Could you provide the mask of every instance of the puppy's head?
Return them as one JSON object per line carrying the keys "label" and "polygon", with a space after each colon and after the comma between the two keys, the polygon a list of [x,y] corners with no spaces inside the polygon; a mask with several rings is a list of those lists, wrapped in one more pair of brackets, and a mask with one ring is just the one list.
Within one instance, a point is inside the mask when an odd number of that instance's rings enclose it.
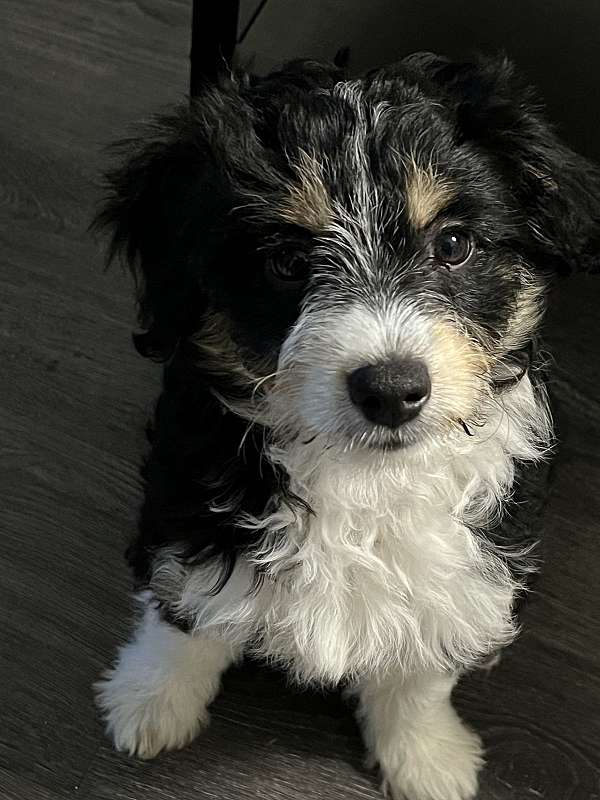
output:
{"label": "puppy's head", "polygon": [[242,414],[257,414],[282,436],[316,437],[344,447],[390,448],[436,442],[478,417],[485,399],[519,374],[541,318],[546,275],[551,271],[597,267],[600,180],[596,171],[559,142],[507,62],[454,63],[424,53],[350,82],[336,68],[303,61],[264,78],[228,79],[171,116],[155,120],[144,139],[128,143],[124,165],[110,176],[111,195],[97,221],[113,228],[112,255],[123,250],[140,278],[140,321],[147,332],[136,337],[142,353],[166,359],[182,339],[197,345],[197,366],[226,405]]}

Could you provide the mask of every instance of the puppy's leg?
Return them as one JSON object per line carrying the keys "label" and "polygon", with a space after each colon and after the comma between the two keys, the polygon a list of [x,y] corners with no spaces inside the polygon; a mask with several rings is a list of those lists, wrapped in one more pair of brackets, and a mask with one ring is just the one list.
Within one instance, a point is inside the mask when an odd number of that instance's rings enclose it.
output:
{"label": "puppy's leg", "polygon": [[359,714],[363,725],[366,743],[373,762],[379,763],[383,777],[384,789],[395,800],[471,800],[477,793],[477,774],[484,761],[480,738],[462,723],[451,704],[450,695],[458,675],[430,673],[403,678],[398,677],[369,682],[361,688]]}
{"label": "puppy's leg", "polygon": [[112,736],[116,748],[142,758],[151,758],[163,750],[181,748],[191,741],[210,720],[207,708],[219,690],[221,673],[233,662],[234,652],[232,646],[224,642],[195,635],[186,634],[160,619],[157,610],[148,606],[131,642],[120,649],[116,664],[96,686],[98,704],[107,722],[107,731]]}

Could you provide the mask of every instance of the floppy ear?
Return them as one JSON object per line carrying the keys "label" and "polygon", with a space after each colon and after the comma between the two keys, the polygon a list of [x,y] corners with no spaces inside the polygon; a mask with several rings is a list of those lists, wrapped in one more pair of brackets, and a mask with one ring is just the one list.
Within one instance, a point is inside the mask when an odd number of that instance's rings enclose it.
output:
{"label": "floppy ear", "polygon": [[600,267],[600,172],[595,165],[575,153],[562,143],[545,117],[533,90],[516,75],[514,67],[506,58],[482,59],[473,63],[457,63],[429,54],[419,54],[408,61],[421,70],[439,87],[455,109],[457,125],[464,141],[485,149],[505,173],[518,204],[523,209],[531,240],[533,255],[542,267],[553,267],[563,272],[577,270],[598,271]]}
{"label": "floppy ear", "polygon": [[163,361],[171,355],[179,339],[193,332],[206,305],[201,275],[214,250],[215,231],[230,205],[224,171],[215,154],[210,132],[211,124],[205,112],[201,120],[195,119],[193,110],[183,107],[172,115],[154,118],[143,136],[116,144],[122,165],[107,175],[109,195],[92,225],[94,229],[108,229],[112,231],[108,262],[120,255],[129,265],[135,277],[138,290],[139,320],[146,333],[133,335],[135,346],[141,354]]}

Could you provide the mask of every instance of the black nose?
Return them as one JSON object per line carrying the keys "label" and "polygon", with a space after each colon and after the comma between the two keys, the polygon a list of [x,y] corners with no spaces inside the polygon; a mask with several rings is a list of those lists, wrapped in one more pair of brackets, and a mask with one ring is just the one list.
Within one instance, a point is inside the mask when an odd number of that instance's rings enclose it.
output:
{"label": "black nose", "polygon": [[373,423],[391,428],[395,428],[417,416],[429,398],[431,389],[431,382],[426,365],[420,360],[409,359],[405,360],[396,359],[360,367],[348,376],[349,391],[352,402],[359,407],[366,418]]}

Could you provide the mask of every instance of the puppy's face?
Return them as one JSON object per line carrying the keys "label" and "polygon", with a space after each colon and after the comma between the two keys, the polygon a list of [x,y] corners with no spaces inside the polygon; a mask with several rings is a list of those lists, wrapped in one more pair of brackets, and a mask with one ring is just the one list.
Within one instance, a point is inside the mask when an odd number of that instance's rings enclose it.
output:
{"label": "puppy's face", "polygon": [[[145,282],[142,308],[149,335],[170,345],[183,335],[198,345],[198,364],[230,407],[252,417],[257,413],[283,437],[322,437],[330,445],[384,449],[435,443],[478,419],[486,400],[508,379],[519,376],[520,353],[527,349],[540,321],[544,281],[540,267],[575,257],[572,233],[561,227],[560,207],[572,202],[554,174],[552,157],[573,159],[518,97],[503,96],[498,85],[509,81],[508,67],[461,67],[424,55],[358,81],[345,81],[333,70],[304,63],[262,80],[208,91],[192,110],[162,122],[162,141],[151,143],[112,178],[117,191],[102,220],[116,223],[115,245],[127,244],[130,255],[140,254]],[[579,209],[579,248],[591,250],[583,231],[595,221],[591,187],[588,207]]]}
{"label": "puppy's face", "polygon": [[382,100],[369,101],[359,84],[341,84],[320,100],[330,121],[327,125],[300,106],[289,110],[288,120],[302,149],[285,153],[290,172],[279,194],[252,198],[237,212],[242,238],[209,284],[225,324],[222,336],[232,336],[249,367],[275,374],[261,384],[261,394],[273,393],[269,400],[272,423],[309,438],[319,433],[346,446],[393,447],[439,439],[472,419],[491,389],[498,363],[528,342],[540,318],[541,283],[519,252],[515,229],[502,180],[478,153],[453,141],[449,124],[425,101],[407,117],[404,105],[389,109]]}

